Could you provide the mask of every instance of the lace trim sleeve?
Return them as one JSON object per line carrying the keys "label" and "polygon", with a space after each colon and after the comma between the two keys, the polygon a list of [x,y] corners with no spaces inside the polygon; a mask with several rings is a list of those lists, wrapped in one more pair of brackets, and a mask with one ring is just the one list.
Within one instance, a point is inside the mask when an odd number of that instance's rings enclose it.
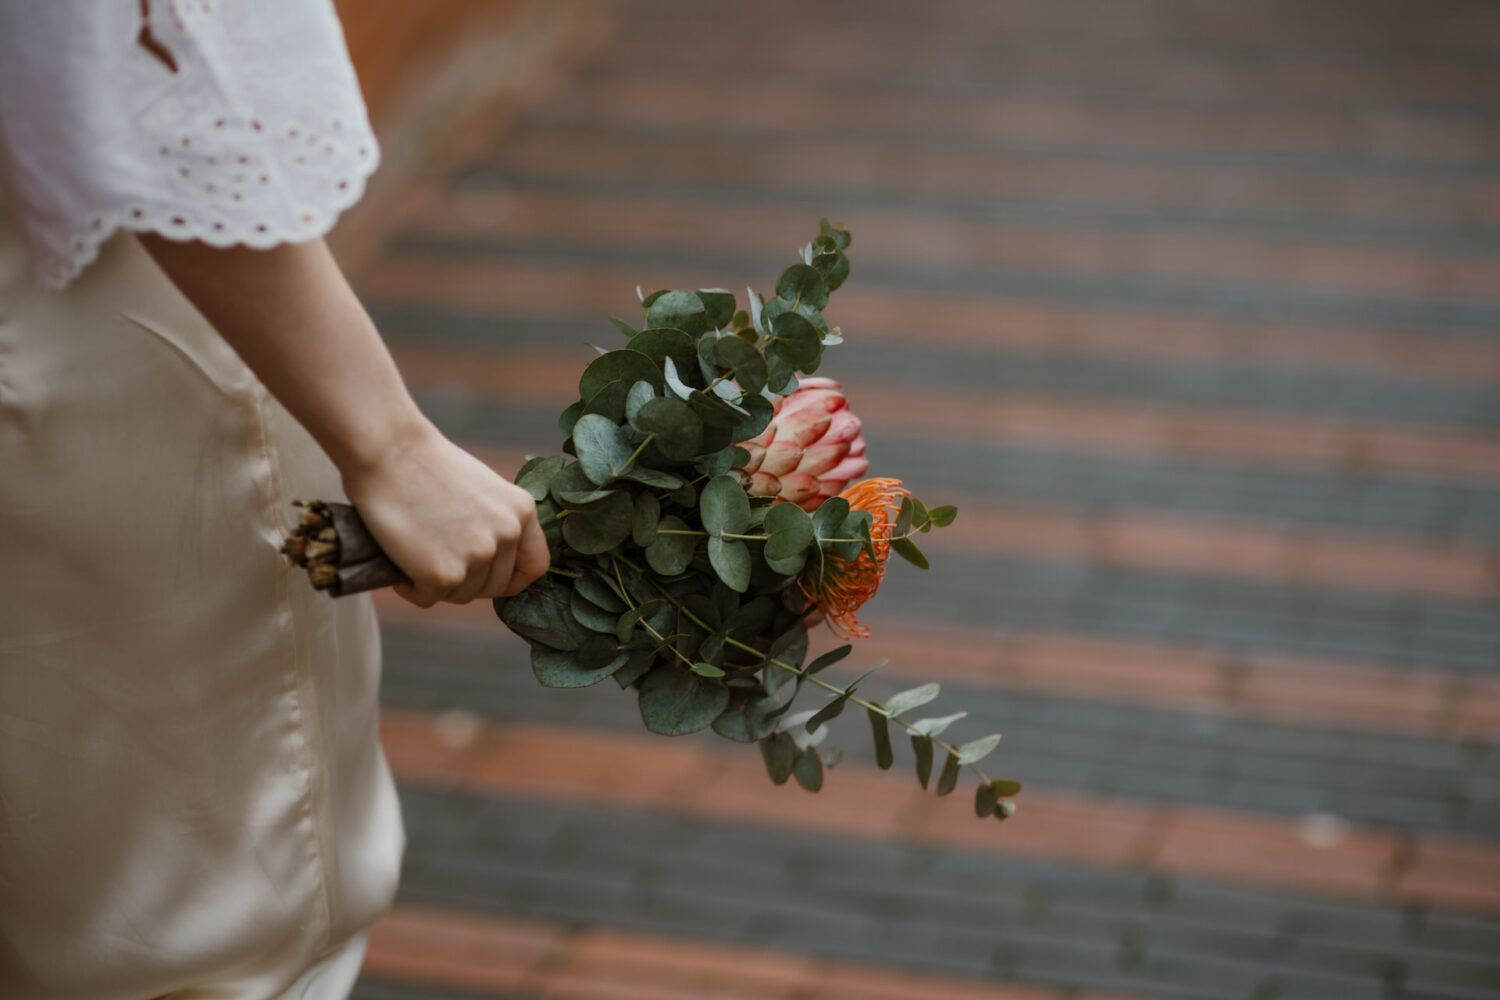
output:
{"label": "lace trim sleeve", "polygon": [[[32,36],[0,47],[0,133],[12,188],[43,284],[64,287],[94,259],[101,245],[117,230],[151,231],[172,239],[262,248],[321,237],[360,196],[380,157],[331,5],[303,0],[153,0],[120,16],[120,3],[110,3],[115,18],[99,17],[99,0],[52,0],[33,9],[51,13],[13,26],[19,4],[0,4],[0,37]],[[39,102],[15,99],[26,91],[58,95]]]}

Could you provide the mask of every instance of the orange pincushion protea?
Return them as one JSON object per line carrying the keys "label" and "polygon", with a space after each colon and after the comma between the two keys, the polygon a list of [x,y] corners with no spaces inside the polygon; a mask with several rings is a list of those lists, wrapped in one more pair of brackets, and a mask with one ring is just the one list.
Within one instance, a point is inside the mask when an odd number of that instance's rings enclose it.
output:
{"label": "orange pincushion protea", "polygon": [[875,560],[863,548],[856,560],[848,561],[833,553],[825,553],[821,560],[811,560],[798,581],[805,596],[823,612],[831,630],[842,638],[869,637],[869,629],[858,621],[856,612],[876,593],[883,578],[890,551],[890,540],[903,498],[911,495],[899,479],[873,478],[864,480],[845,489],[839,495],[848,501],[852,510],[869,512],[872,516],[871,535],[875,551]]}

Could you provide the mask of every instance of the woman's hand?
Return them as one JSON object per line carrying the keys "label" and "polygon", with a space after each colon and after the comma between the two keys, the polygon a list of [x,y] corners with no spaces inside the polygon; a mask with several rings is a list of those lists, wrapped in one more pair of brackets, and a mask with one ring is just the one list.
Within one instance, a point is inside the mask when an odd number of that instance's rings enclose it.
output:
{"label": "woman's hand", "polygon": [[394,588],[400,596],[423,608],[441,601],[463,603],[478,598],[514,595],[545,573],[551,560],[531,495],[501,477],[424,422],[409,439],[400,441],[374,462],[343,470],[345,492],[386,554],[412,579]]}
{"label": "woman's hand", "polygon": [[405,598],[421,606],[515,594],[546,571],[550,556],[531,496],[443,437],[420,413],[368,315],[354,295],[322,240],[258,250],[243,247],[217,248],[142,233],[140,241],[176,285],[228,341],[271,392],[316,439],[341,473],[346,492],[382,549],[413,581],[395,589]]}

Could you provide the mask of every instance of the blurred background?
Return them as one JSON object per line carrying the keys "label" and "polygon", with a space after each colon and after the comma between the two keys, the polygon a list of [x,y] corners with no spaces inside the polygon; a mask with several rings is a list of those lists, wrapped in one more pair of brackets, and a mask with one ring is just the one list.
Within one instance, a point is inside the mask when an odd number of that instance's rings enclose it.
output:
{"label": "blurred background", "polygon": [[989,771],[1025,783],[1010,822],[976,821],[967,789],[940,801],[918,789],[899,746],[897,774],[876,771],[857,715],[834,724],[847,756],[817,796],[767,781],[756,750],[712,738],[653,738],[615,685],[559,693],[534,683],[523,647],[483,607],[422,612],[385,600],[387,748],[403,792],[410,842],[399,906],[375,935],[358,1000],[1051,1000],[1094,998],[1475,1000],[1500,996],[1500,186],[1500,5],[1483,1],[1129,0],[697,0],[348,0],[339,5],[387,154],[371,198],[342,225],[336,244],[425,409],[452,435],[510,474],[527,451],[550,452],[591,343],[615,345],[607,315],[636,320],[636,288],[769,287],[825,216],[850,226],[853,276],[827,309],[848,339],[824,361],[864,418],[874,474],[901,477],[928,502],[959,504],[957,525],[929,539],[930,573],[897,564],[865,616],[875,631],[835,673],[892,657],[867,694],[937,680],[964,736],[1005,733]]}

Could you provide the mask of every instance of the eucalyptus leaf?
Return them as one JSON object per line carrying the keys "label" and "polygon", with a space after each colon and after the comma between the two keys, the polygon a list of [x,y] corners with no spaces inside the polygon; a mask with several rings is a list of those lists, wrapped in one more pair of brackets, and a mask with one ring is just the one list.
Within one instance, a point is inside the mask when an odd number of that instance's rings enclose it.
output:
{"label": "eucalyptus leaf", "polygon": [[957,781],[960,774],[961,765],[958,757],[949,752],[946,757],[936,788],[936,795],[944,796],[952,792],[956,786]]}
{"label": "eucalyptus leaf", "polygon": [[1010,798],[1021,793],[1022,789],[1022,785],[1018,782],[1012,780],[1000,779],[989,782],[999,799],[1005,799]]}
{"label": "eucalyptus leaf", "polygon": [[998,795],[992,784],[982,783],[976,789],[974,806],[976,817],[985,818],[993,814],[998,803]]}
{"label": "eucalyptus leaf", "polygon": [[610,383],[620,381],[628,388],[638,381],[643,380],[658,387],[662,380],[662,373],[656,361],[642,353],[626,347],[608,352],[596,358],[586,366],[579,379],[579,397],[586,401],[590,400]]}
{"label": "eucalyptus leaf", "polygon": [[690,398],[695,390],[684,382],[680,377],[678,366],[670,355],[663,362],[664,366],[663,373],[666,386],[680,398],[685,400]]}
{"label": "eucalyptus leaf", "polygon": [[956,748],[960,764],[966,765],[976,763],[989,755],[999,744],[1002,737],[998,734],[993,734],[962,744]]}
{"label": "eucalyptus leaf", "polygon": [[748,589],[752,570],[752,560],[747,545],[742,541],[713,536],[708,539],[707,550],[711,565],[721,580],[735,591],[742,593]]}
{"label": "eucalyptus leaf", "polygon": [[892,550],[906,561],[920,569],[925,570],[930,569],[930,564],[926,556],[910,538],[902,537],[895,537],[890,540]]}
{"label": "eucalyptus leaf", "polygon": [[699,507],[704,529],[712,535],[743,533],[750,519],[750,506],[744,490],[736,477],[726,474],[712,478],[700,493]]}
{"label": "eucalyptus leaf", "polygon": [[922,787],[926,789],[929,783],[933,764],[934,751],[932,737],[920,734],[911,736],[911,742],[915,757],[915,766],[918,779]]}
{"label": "eucalyptus leaf", "polygon": [[495,599],[493,603],[499,617],[508,628],[534,645],[538,644],[562,651],[573,651],[591,634],[574,620],[570,608],[570,589],[551,582],[545,577],[513,597]]}
{"label": "eucalyptus leaf", "polygon": [[677,329],[692,336],[699,336],[711,328],[703,301],[691,291],[679,290],[666,292],[651,301],[647,313],[647,325],[651,327],[664,327]]}
{"label": "eucalyptus leaf", "polygon": [[596,414],[586,414],[579,419],[574,429],[573,439],[578,452],[579,464],[592,483],[602,486],[613,480],[631,459],[634,449],[624,428],[603,416]]}
{"label": "eucalyptus leaf", "polygon": [[659,367],[664,366],[665,359],[672,358],[676,367],[691,366],[694,362],[696,350],[693,339],[680,330],[663,328],[643,330],[629,342],[628,347],[649,357]]}
{"label": "eucalyptus leaf", "polygon": [[627,395],[624,412],[625,418],[635,425],[635,416],[645,403],[656,398],[656,390],[650,382],[642,380],[632,385]]}
{"label": "eucalyptus leaf", "polygon": [[636,329],[629,324],[611,315],[608,320],[627,338],[632,338],[637,335]]}
{"label": "eucalyptus leaf", "polygon": [[944,505],[930,510],[928,515],[933,527],[944,527],[952,524],[956,518],[957,508],[952,505]]}
{"label": "eucalyptus leaf", "polygon": [[624,611],[627,607],[619,594],[604,577],[590,573],[585,573],[573,581],[573,590],[595,605],[616,615]]}
{"label": "eucalyptus leaf", "polygon": [[590,686],[610,676],[627,662],[628,654],[621,652],[611,657],[601,666],[586,668],[580,663],[576,654],[533,645],[530,658],[534,676],[543,686],[553,688],[576,688]]}
{"label": "eucalyptus leaf", "polygon": [[871,725],[877,765],[883,770],[889,769],[894,763],[893,750],[889,733],[889,722],[885,716],[874,710],[867,710],[867,715]]}
{"label": "eucalyptus leaf", "polygon": [[933,701],[940,693],[940,685],[936,683],[928,683],[895,694],[885,700],[882,706],[892,718]]}
{"label": "eucalyptus leaf", "polygon": [[756,694],[748,697],[733,697],[729,708],[715,720],[712,726],[715,732],[724,737],[740,742],[757,742],[771,733],[774,728],[774,718],[772,714],[779,706],[775,698]]}
{"label": "eucalyptus leaf", "polygon": [[821,709],[812,716],[805,725],[808,732],[812,732],[841,714],[845,707],[849,698],[848,693],[834,697]]}
{"label": "eucalyptus leaf", "polygon": [[622,643],[630,642],[636,628],[643,620],[648,619],[664,606],[666,602],[660,599],[656,599],[638,605],[628,610],[621,615],[616,622],[615,631],[616,638]]}
{"label": "eucalyptus leaf", "polygon": [[678,461],[686,461],[697,455],[702,443],[703,423],[688,404],[679,399],[668,397],[657,397],[644,402],[631,419],[631,425],[641,432],[652,435],[655,446],[666,458]]}
{"label": "eucalyptus leaf", "polygon": [[700,676],[708,678],[721,678],[725,676],[726,671],[719,667],[707,662],[699,662],[693,663],[692,672]]}
{"label": "eucalyptus leaf", "polygon": [[632,541],[638,546],[645,548],[653,544],[657,537],[657,531],[660,518],[660,502],[654,494],[648,491],[642,491],[635,497],[631,533]]}
{"label": "eucalyptus leaf", "polygon": [[617,492],[597,502],[571,510],[562,527],[563,538],[568,545],[580,553],[588,555],[611,551],[631,535],[634,506],[628,493]]}
{"label": "eucalyptus leaf", "polygon": [[821,309],[828,304],[828,290],[822,274],[815,268],[806,264],[792,265],[784,271],[777,282],[776,293],[778,297],[797,303],[804,303],[815,309]]}
{"label": "eucalyptus leaf", "polygon": [[852,644],[845,644],[819,656],[804,669],[804,673],[810,677],[847,657],[853,650]]}
{"label": "eucalyptus leaf", "polygon": [[814,532],[812,518],[794,503],[780,503],[771,507],[767,513],[762,528],[769,537],[764,550],[767,560],[785,560],[805,551],[814,541]]}
{"label": "eucalyptus leaf", "polygon": [[570,602],[570,610],[575,620],[593,632],[614,635],[618,613],[608,611],[592,602],[575,585]]}
{"label": "eucalyptus leaf", "polygon": [[648,563],[653,570],[665,576],[674,576],[683,572],[691,562],[698,538],[689,534],[667,534],[662,532],[684,532],[689,530],[685,522],[673,514],[660,518],[657,539],[645,550]]}
{"label": "eucalyptus leaf", "polygon": [[604,417],[614,423],[619,423],[624,419],[629,385],[623,381],[614,381],[607,384],[585,403],[584,414],[596,414]]}
{"label": "eucalyptus leaf", "polygon": [[730,691],[721,684],[672,667],[658,665],[641,680],[641,691],[638,704],[643,722],[650,731],[665,735],[680,735],[706,729],[729,703]]}
{"label": "eucalyptus leaf", "polygon": [[793,775],[798,783],[809,792],[819,792],[823,784],[823,766],[821,758],[817,752],[809,750],[802,750],[797,754],[793,767]]}
{"label": "eucalyptus leaf", "polygon": [[765,385],[768,373],[766,362],[760,351],[750,344],[736,337],[723,337],[716,341],[713,348],[714,360],[719,367],[730,370],[741,391],[757,395]]}
{"label": "eucalyptus leaf", "polygon": [[776,354],[794,369],[808,371],[819,359],[822,353],[821,332],[806,317],[796,312],[785,312],[775,318],[772,323],[774,342]]}
{"label": "eucalyptus leaf", "polygon": [[797,749],[790,736],[784,732],[776,732],[758,741],[770,779],[777,785],[785,784],[792,772],[796,757]]}
{"label": "eucalyptus leaf", "polygon": [[681,487],[685,481],[677,475],[648,467],[637,461],[627,466],[624,471],[619,474],[621,478],[641,483],[654,488],[666,490],[672,490]]}
{"label": "eucalyptus leaf", "polygon": [[538,502],[545,500],[548,494],[548,488],[553,478],[565,465],[566,459],[562,456],[552,456],[528,462],[518,474],[514,481],[516,485],[524,489]]}
{"label": "eucalyptus leaf", "polygon": [[918,719],[910,725],[913,730],[934,737],[940,735],[955,722],[967,716],[967,712],[961,711],[947,716]]}
{"label": "eucalyptus leaf", "polygon": [[730,326],[736,307],[734,294],[725,289],[714,288],[712,289],[698,289],[697,296],[704,308],[706,319],[710,329],[722,329]]}

